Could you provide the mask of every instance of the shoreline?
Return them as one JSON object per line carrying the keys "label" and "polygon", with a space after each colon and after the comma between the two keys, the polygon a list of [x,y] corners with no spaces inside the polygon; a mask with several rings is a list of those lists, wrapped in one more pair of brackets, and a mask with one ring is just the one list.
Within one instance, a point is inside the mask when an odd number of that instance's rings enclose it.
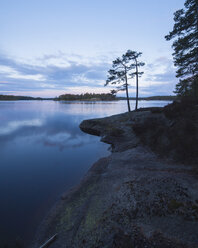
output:
{"label": "shoreline", "polygon": [[62,198],[53,208],[38,229],[38,231],[32,247],[38,247],[57,232],[59,237],[50,247],[122,247],[130,247],[128,245],[139,247],[143,244],[149,247],[155,247],[159,248],[164,247],[190,247],[194,248],[198,242],[198,202],[196,202],[196,187],[198,187],[198,181],[191,172],[192,170],[191,166],[186,167],[169,159],[161,159],[148,148],[142,145],[140,138],[132,129],[132,125],[144,122],[153,115],[157,118],[162,115],[160,112],[162,108],[152,108],[134,112],[121,114],[103,118],[83,121],[80,125],[81,130],[90,134],[101,136],[101,141],[112,145],[112,153],[108,157],[99,159],[91,168],[79,184],[71,190],[65,193]]}

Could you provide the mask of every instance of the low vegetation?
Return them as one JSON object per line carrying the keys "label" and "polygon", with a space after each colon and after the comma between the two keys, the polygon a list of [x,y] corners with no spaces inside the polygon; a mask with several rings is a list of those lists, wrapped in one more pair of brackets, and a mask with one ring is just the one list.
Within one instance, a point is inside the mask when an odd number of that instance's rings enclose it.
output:
{"label": "low vegetation", "polygon": [[138,122],[133,125],[133,129],[140,138],[143,144],[147,145],[153,150],[161,155],[165,157],[171,157],[176,160],[185,163],[189,163],[198,164],[198,106],[195,102],[184,100],[180,102],[175,102],[166,106],[162,109],[153,111],[154,115],[148,118],[143,122]]}

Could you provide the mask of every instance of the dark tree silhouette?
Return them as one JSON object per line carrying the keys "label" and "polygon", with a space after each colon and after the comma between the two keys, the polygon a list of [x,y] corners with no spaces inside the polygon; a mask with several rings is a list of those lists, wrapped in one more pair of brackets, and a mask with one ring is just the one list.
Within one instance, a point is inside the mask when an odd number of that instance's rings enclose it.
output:
{"label": "dark tree silhouette", "polygon": [[133,78],[135,75],[136,79],[136,103],[135,110],[137,110],[138,106],[138,100],[139,88],[139,84],[138,79],[143,73],[144,72],[139,72],[138,67],[144,66],[146,64],[142,62],[139,62],[138,60],[138,56],[139,58],[142,54],[140,51],[139,53],[137,52],[128,50],[126,54],[132,59],[134,60],[134,64],[131,65],[135,67],[135,72],[128,74]]}
{"label": "dark tree silhouette", "polygon": [[175,92],[180,96],[194,96],[198,99],[198,0],[186,0],[184,4],[185,8],[179,10],[174,13],[174,19],[175,23],[172,31],[166,36],[165,35],[166,40],[174,40],[172,46],[174,50],[173,56],[174,60],[174,64],[179,68],[176,72],[176,77],[180,78],[179,82],[176,86]]}
{"label": "dark tree silhouette", "polygon": [[[124,54],[123,54],[121,58],[118,58],[112,62],[112,69],[109,70],[108,73],[109,74],[105,84],[106,87],[109,84],[118,84],[117,91],[124,90],[126,91],[127,104],[129,113],[131,111],[129,98],[128,87],[129,86],[128,79],[132,78],[136,75],[136,108],[134,109],[137,109],[138,103],[138,77],[144,73],[142,72],[138,72],[138,68],[139,66],[143,66],[145,64],[142,62],[138,62],[138,58],[143,53],[138,53],[134,51],[129,50]],[[135,69],[135,72],[132,72],[133,69]]]}
{"label": "dark tree silhouette", "polygon": [[71,101],[82,100],[94,100],[92,99],[96,100],[107,101],[115,100],[116,96],[115,93],[117,92],[109,93],[103,93],[99,94],[93,93],[78,94],[65,94],[61,95],[57,98],[55,100]]}

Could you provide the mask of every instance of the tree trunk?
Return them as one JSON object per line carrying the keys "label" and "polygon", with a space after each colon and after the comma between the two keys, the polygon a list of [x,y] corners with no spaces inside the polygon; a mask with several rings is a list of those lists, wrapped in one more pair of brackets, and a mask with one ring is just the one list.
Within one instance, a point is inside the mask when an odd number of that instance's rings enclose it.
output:
{"label": "tree trunk", "polygon": [[129,99],[128,90],[128,85],[126,83],[126,90],[127,102],[128,108],[128,112],[131,112]]}
{"label": "tree trunk", "polygon": [[125,76],[126,88],[126,92],[127,102],[128,108],[128,112],[131,112],[130,105],[129,97],[128,90],[128,85],[127,74],[126,67],[125,69]]}
{"label": "tree trunk", "polygon": [[136,69],[136,103],[135,110],[137,110],[138,106],[138,71],[137,60],[135,57]]}

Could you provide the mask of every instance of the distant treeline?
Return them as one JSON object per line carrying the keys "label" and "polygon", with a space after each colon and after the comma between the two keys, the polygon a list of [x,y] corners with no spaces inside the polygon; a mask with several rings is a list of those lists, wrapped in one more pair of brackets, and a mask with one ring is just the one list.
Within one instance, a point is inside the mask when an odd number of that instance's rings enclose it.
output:
{"label": "distant treeline", "polygon": [[51,100],[54,98],[45,98],[35,97],[37,98],[26,96],[22,96],[6,95],[0,95],[0,100],[7,100],[5,101],[14,100]]}
{"label": "distant treeline", "polygon": [[[177,100],[178,97],[176,96],[152,96],[150,97],[139,97],[138,100],[149,100],[147,101],[151,100],[166,101],[172,101]],[[117,100],[126,100],[126,97],[116,97]],[[134,97],[130,97],[130,100],[136,100],[136,98]]]}
{"label": "distant treeline", "polygon": [[[97,94],[93,93],[87,93],[83,94],[65,94],[55,98],[47,98],[35,97],[37,98],[27,96],[23,96],[5,95],[0,95],[0,101],[7,100],[5,101],[14,100],[43,100],[70,101],[82,101],[103,101],[122,100],[126,100],[126,97],[116,97],[114,94],[108,93]],[[177,96],[152,96],[150,97],[139,97],[139,100],[157,100],[172,101],[177,99]],[[130,99],[135,101],[135,97],[131,97]]]}
{"label": "distant treeline", "polygon": [[82,100],[99,101],[107,101],[116,100],[116,96],[110,93],[94,94],[96,93],[87,93],[83,94],[65,94],[61,95],[57,98],[54,99],[57,100],[71,101],[75,100]]}

